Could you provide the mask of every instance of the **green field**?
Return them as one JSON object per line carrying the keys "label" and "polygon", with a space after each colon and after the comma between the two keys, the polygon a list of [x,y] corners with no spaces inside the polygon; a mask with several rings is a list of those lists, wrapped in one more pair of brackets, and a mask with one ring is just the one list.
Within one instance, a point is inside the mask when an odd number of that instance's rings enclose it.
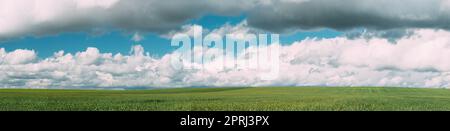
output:
{"label": "green field", "polygon": [[20,89],[4,89],[0,90],[0,110],[5,111],[117,111],[312,111],[379,111],[404,110],[408,111],[417,110],[450,110],[450,90],[446,89],[427,89],[405,88],[358,88],[336,87],[274,87],[270,88],[199,88],[177,89],[145,90],[127,90],[123,91],[105,90],[42,90]]}

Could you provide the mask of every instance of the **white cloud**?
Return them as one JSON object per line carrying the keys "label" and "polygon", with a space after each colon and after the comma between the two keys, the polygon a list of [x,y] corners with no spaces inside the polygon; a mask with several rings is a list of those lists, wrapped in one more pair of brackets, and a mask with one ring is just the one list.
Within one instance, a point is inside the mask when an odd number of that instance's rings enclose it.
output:
{"label": "white cloud", "polygon": [[131,40],[133,40],[135,42],[139,42],[143,40],[144,39],[144,35],[143,37],[140,33],[136,32],[137,33],[133,33],[135,34],[133,35]]}
{"label": "white cloud", "polygon": [[450,70],[450,63],[447,59],[450,55],[450,39],[446,38],[450,35],[449,31],[437,30],[415,30],[412,36],[399,39],[396,43],[391,43],[387,40],[383,38],[357,39],[338,38],[319,40],[305,40],[301,42],[297,42],[290,46],[284,47],[283,52],[285,66],[281,72],[290,72],[296,75],[287,75],[281,76],[288,82],[293,82],[290,84],[300,85],[304,84],[309,85],[350,86],[379,86],[424,87],[449,87],[449,79],[441,79],[448,78]]}
{"label": "white cloud", "polygon": [[183,34],[187,35],[191,37],[200,36],[204,34],[208,33],[208,30],[203,28],[202,26],[194,24],[190,24],[192,25],[183,25],[180,29],[176,30],[173,30],[168,33],[161,35],[163,37],[169,39],[171,39],[173,36]]}
{"label": "white cloud", "polygon": [[[154,58],[146,54],[142,46],[134,46],[129,55],[105,53],[101,53],[97,48],[91,47],[85,51],[73,54],[68,54],[63,51],[56,52],[54,56],[43,59],[37,59],[34,50],[17,50],[10,52],[0,49],[0,75],[0,87],[10,88],[17,87],[46,88],[105,88],[158,87],[180,87],[203,86],[304,86],[308,85],[325,86],[389,86],[412,87],[437,87],[448,88],[450,84],[450,37],[450,31],[425,29],[416,29],[411,36],[399,38],[396,43],[392,43],[384,38],[358,38],[350,39],[342,37],[327,39],[308,39],[281,47],[280,77],[271,81],[266,81],[259,79],[258,70],[218,70],[214,68],[208,68],[204,70],[186,70],[174,69],[170,63],[172,54],[168,54],[161,58]],[[250,30],[246,26],[239,25],[236,27],[226,26],[210,32],[230,32]],[[217,66],[217,61],[211,61],[204,66],[208,67]],[[206,49],[213,52],[217,49]],[[247,57],[239,57],[243,61]]]}
{"label": "white cloud", "polygon": [[76,4],[78,8],[92,8],[96,7],[105,8],[109,8],[114,5],[118,2],[120,1],[118,0],[78,0],[74,1]]}
{"label": "white cloud", "polygon": [[245,20],[240,23],[236,25],[234,25],[226,24],[219,28],[212,31],[210,32],[216,34],[223,36],[227,35],[228,34],[242,34],[257,33],[258,31],[259,30],[250,27],[249,28],[246,20]]}
{"label": "white cloud", "polygon": [[[230,25],[232,24],[227,23],[223,25],[219,28],[214,29],[210,31],[210,30],[204,28],[200,25],[194,24],[190,24],[181,26],[181,28],[177,30],[173,30],[168,33],[161,35],[163,37],[169,39],[176,35],[184,34],[190,36],[190,37],[201,36],[201,35],[205,36],[209,34],[213,34],[225,37],[228,34],[236,34],[243,35],[252,33],[253,34],[261,33],[262,31],[255,28],[249,27],[246,20],[243,21],[235,25]],[[239,38],[234,38],[237,39]]]}
{"label": "white cloud", "polygon": [[19,64],[25,64],[35,61],[37,57],[36,53],[32,50],[25,50],[19,49],[9,53],[6,53],[4,49],[2,48],[0,51],[0,62],[2,63],[14,65]]}

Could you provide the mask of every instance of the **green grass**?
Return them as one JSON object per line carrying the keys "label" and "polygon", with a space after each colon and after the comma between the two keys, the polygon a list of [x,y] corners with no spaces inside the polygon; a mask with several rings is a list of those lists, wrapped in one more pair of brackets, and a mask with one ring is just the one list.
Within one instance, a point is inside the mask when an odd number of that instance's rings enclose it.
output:
{"label": "green grass", "polygon": [[399,110],[406,111],[450,110],[450,90],[444,89],[426,89],[404,88],[374,88],[320,87],[273,87],[271,88],[200,88],[178,89],[116,91],[110,90],[40,90],[18,89],[4,89],[0,90],[0,110],[5,111],[395,111]]}

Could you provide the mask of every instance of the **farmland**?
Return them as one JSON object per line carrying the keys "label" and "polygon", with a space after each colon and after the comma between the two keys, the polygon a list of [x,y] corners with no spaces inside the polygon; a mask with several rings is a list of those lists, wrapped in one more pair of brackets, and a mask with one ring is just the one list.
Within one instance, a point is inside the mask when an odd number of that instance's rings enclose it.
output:
{"label": "farmland", "polygon": [[450,110],[450,90],[446,89],[395,88],[367,87],[267,87],[263,88],[191,88],[169,89],[145,90],[57,90],[35,89],[0,89],[0,110],[3,111],[417,111],[429,111]]}

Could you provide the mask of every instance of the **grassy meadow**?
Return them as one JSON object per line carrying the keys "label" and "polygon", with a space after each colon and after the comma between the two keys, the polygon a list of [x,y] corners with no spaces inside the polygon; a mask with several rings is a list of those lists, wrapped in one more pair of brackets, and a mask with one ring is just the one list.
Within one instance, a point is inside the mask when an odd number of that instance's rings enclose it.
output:
{"label": "grassy meadow", "polygon": [[268,87],[266,88],[195,88],[173,89],[145,90],[126,90],[122,91],[112,90],[57,90],[25,89],[0,89],[0,110],[3,111],[417,111],[439,111],[441,110],[450,111],[450,90],[444,89],[391,88],[361,87]]}

